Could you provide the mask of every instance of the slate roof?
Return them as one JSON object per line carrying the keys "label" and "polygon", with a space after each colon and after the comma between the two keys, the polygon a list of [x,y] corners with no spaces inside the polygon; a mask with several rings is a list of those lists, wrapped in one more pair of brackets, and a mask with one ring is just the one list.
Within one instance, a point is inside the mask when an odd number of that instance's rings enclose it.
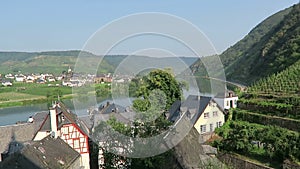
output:
{"label": "slate roof", "polygon": [[196,129],[192,127],[188,134],[187,134],[181,142],[174,147],[175,149],[175,156],[182,168],[189,169],[201,169],[206,168],[211,164],[213,164],[213,167],[222,168],[224,168],[224,166],[218,159],[214,157],[210,157],[205,150],[207,147],[203,146],[199,141],[199,134]]}
{"label": "slate roof", "polygon": [[189,95],[187,99],[185,100],[181,106],[181,108],[183,108],[190,112],[192,118],[191,121],[194,125],[198,119],[204,111],[207,106],[212,99],[212,97],[202,96],[201,95],[199,99],[199,96],[193,95]]}
{"label": "slate roof", "polygon": [[0,164],[0,168],[10,169],[26,169],[31,168],[29,169],[42,168],[69,168],[80,156],[80,154],[72,148],[60,138],[55,139],[48,136],[41,140],[36,142],[32,142],[27,145],[21,150],[14,154],[10,156],[1,163]]}
{"label": "slate roof", "polygon": [[213,154],[211,155],[216,155],[217,153],[217,148],[213,147],[209,145],[201,145],[204,153],[208,155]]}
{"label": "slate roof", "polygon": [[181,102],[182,101],[178,100],[174,102],[171,106],[168,112],[169,113],[168,118],[168,120],[172,121],[173,122],[174,122],[178,119],[180,115],[180,110]]}
{"label": "slate roof", "polygon": [[[25,123],[14,125],[4,126],[0,126],[0,153],[2,153],[9,150],[9,144],[13,141],[21,143],[27,142],[32,140],[35,134],[38,130],[40,126],[44,120],[47,114],[47,112],[39,112],[41,113],[37,113],[32,117],[34,118],[34,122],[32,123]],[[1,162],[1,158],[0,160]]]}
{"label": "slate roof", "polygon": [[105,114],[109,114],[113,112],[125,112],[126,108],[122,106],[118,105],[114,103],[110,104],[110,103],[107,104],[109,105],[100,110],[100,113]]}
{"label": "slate roof", "polygon": [[[75,124],[85,135],[89,135],[89,130],[88,128],[83,121],[78,118],[76,114],[72,113],[63,103],[59,102],[58,102],[54,109],[56,110],[57,119],[57,125],[58,129],[64,125],[65,124]],[[39,130],[37,131],[50,131],[51,129],[51,124],[50,117],[49,113],[48,113]],[[62,121],[58,120],[59,119],[58,116],[64,116],[64,120]]]}

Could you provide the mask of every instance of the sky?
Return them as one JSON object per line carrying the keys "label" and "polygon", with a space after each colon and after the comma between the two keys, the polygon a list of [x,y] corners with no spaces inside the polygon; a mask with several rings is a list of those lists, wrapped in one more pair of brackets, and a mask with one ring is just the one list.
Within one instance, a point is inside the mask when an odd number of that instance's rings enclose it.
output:
{"label": "sky", "polygon": [[[150,0],[68,0],[53,0],[49,1],[33,0],[26,0],[22,1],[14,0],[2,0],[0,3],[0,51],[25,51],[29,52],[42,51],[83,49],[84,46],[94,33],[102,27],[121,17],[137,13],[150,12],[160,12],[170,14],[185,19],[201,30],[214,46],[217,53],[220,53],[241,39],[254,27],[269,16],[300,1],[297,0],[221,0],[211,0],[207,1],[201,0]],[[126,48],[120,48],[118,52],[126,52]]]}

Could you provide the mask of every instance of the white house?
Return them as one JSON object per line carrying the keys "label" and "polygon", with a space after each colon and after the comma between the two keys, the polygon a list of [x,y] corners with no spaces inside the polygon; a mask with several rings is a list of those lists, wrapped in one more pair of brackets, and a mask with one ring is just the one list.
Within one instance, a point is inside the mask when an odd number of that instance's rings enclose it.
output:
{"label": "white house", "polygon": [[24,82],[26,78],[24,75],[16,75],[15,77],[15,81],[18,82]]}
{"label": "white house", "polygon": [[12,86],[12,83],[8,81],[5,81],[1,83],[3,84],[1,85],[6,86]]}
{"label": "white house", "polygon": [[212,133],[215,129],[221,126],[225,123],[225,115],[223,110],[216,102],[212,97],[190,95],[182,104],[180,109],[181,113],[185,113],[188,117],[190,117],[192,123],[194,127],[198,132],[199,134]]}
{"label": "white house", "polygon": [[237,97],[233,91],[227,91],[226,93],[218,94],[214,97],[214,99],[225,111],[225,109],[227,110],[231,108],[235,108],[237,107],[238,95]]}
{"label": "white house", "polygon": [[28,75],[26,79],[26,83],[33,83],[35,79],[33,76],[29,75]]}
{"label": "white house", "polygon": [[5,78],[10,79],[14,79],[15,77],[11,74],[7,74],[6,73]]}

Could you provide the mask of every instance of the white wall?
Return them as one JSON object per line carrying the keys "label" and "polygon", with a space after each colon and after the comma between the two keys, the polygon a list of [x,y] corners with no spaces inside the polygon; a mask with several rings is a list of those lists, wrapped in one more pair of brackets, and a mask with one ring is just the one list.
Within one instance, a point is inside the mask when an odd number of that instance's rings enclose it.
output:
{"label": "white wall", "polygon": [[84,166],[84,169],[90,169],[90,163],[89,165],[90,162],[89,153],[83,153],[85,154],[81,154],[81,166]]}
{"label": "white wall", "polygon": [[[225,98],[224,101],[224,107],[225,109],[236,108],[237,107],[237,103],[238,97],[227,97],[229,98]],[[232,100],[232,106],[231,108],[230,103]]]}
{"label": "white wall", "polygon": [[[201,132],[200,127],[202,125],[206,125],[206,132],[204,133],[210,132],[210,124],[214,125],[213,126],[212,131],[214,131],[217,126],[216,124],[217,122],[221,122],[221,125],[223,125],[225,121],[225,116],[221,109],[217,106],[217,103],[211,101],[211,103],[206,107],[204,111],[201,115],[200,117],[196,122],[194,126],[195,127],[199,134],[203,134],[203,132]],[[209,113],[209,117],[207,118],[204,117],[205,112],[206,113]],[[217,116],[213,116],[213,112],[217,111]]]}
{"label": "white wall", "polygon": [[33,141],[37,141],[41,140],[49,135],[51,133],[44,131],[39,131],[34,138]]}

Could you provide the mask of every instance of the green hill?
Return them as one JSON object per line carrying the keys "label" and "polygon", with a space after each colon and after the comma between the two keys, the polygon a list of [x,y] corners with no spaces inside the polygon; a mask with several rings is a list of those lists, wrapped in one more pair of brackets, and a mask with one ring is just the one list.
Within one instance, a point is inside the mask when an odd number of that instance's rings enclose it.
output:
{"label": "green hill", "polygon": [[[50,73],[59,74],[63,71],[67,70],[69,66],[73,68],[75,64],[80,51],[51,51],[47,52],[30,52],[32,53],[24,52],[0,52],[0,74],[11,73],[21,72],[24,73]],[[103,61],[100,66],[104,68],[100,72],[108,72],[114,69],[110,64],[105,61]],[[89,61],[88,64],[97,64],[93,62],[97,56],[87,52],[82,52],[82,55],[89,57]]]}
{"label": "green hill", "polygon": [[291,12],[287,14],[281,22],[263,36],[260,41],[256,43],[248,50],[235,62],[226,68],[226,74],[228,79],[240,82],[247,82],[247,84],[251,83],[261,78],[283,70],[285,69],[300,59],[300,4],[293,6]]}
{"label": "green hill", "polygon": [[[98,60],[99,56],[93,54],[85,51],[74,50],[72,51],[60,51],[38,52],[0,52],[0,74],[21,72],[24,73],[50,73],[59,74],[63,71],[67,70],[69,67],[74,68],[79,53],[81,57],[85,57],[88,59],[84,59],[85,63],[86,69],[98,67]],[[132,56],[133,64],[140,65],[144,65],[145,61],[153,64],[158,63],[163,65],[166,64],[172,65],[174,62],[174,66],[180,62],[189,66],[196,61],[196,58],[190,57],[178,57],[153,58],[146,56]],[[128,56],[126,55],[106,55],[99,66],[98,73],[113,73],[118,65]],[[127,67],[130,69],[132,67]]]}
{"label": "green hill", "polygon": [[[219,56],[225,68],[226,77],[228,80],[248,85],[263,77],[265,77],[277,72],[280,72],[299,60],[300,56],[300,5],[298,4],[281,11],[271,16],[262,22],[249,32],[250,33],[233,46],[229,48]],[[191,67],[194,72],[200,74],[199,71],[203,71],[203,64],[199,61],[194,64]]]}

